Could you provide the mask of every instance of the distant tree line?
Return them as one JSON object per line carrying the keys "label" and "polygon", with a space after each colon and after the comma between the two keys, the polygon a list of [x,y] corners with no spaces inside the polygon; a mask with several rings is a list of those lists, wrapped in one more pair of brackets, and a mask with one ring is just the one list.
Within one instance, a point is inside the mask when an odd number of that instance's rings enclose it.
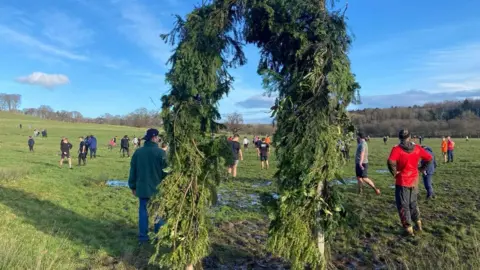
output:
{"label": "distant tree line", "polygon": [[15,94],[10,94],[0,93],[0,111],[9,111],[11,112],[16,111],[20,108],[21,102],[21,95]]}
{"label": "distant tree line", "polygon": [[225,125],[229,133],[234,134],[236,133],[243,134],[253,135],[263,137],[261,136],[271,135],[275,132],[275,127],[271,124],[245,124],[243,119],[243,115],[237,112],[233,112],[235,113],[228,114],[226,118]]}
{"label": "distant tree line", "polygon": [[66,122],[81,123],[90,123],[103,124],[127,126],[140,127],[162,126],[162,119],[157,111],[150,111],[144,108],[137,109],[133,112],[126,115],[112,115],[107,113],[99,117],[93,118],[84,117],[79,111],[67,111],[63,110],[59,111],[55,111],[49,106],[43,105],[37,108],[26,108],[22,110],[24,114],[46,119]]}
{"label": "distant tree line", "polygon": [[422,106],[404,107],[394,107],[386,109],[367,109],[351,111],[350,114],[353,124],[360,130],[371,136],[396,136],[399,128],[407,128],[414,134],[421,136],[434,137],[447,136],[462,137],[466,136],[475,137],[480,137],[480,100],[472,99],[467,99],[463,101],[448,101],[437,103],[428,103]]}

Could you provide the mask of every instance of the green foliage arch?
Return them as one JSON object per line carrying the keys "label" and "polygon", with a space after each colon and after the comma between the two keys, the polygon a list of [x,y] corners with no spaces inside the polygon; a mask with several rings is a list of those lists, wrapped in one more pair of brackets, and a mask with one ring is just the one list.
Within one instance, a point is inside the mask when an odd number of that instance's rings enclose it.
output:
{"label": "green foliage arch", "polygon": [[343,13],[328,10],[323,0],[215,0],[195,8],[185,19],[178,17],[173,32],[162,37],[176,47],[170,60],[171,68],[166,77],[171,87],[170,93],[162,97],[163,105],[162,111],[167,139],[170,145],[169,158],[173,171],[162,183],[156,200],[157,210],[168,222],[158,234],[157,252],[150,261],[174,270],[197,264],[209,253],[208,221],[205,213],[215,200],[215,189],[222,177],[226,163],[231,162],[230,152],[226,138],[212,139],[211,134],[220,128],[217,102],[230,91],[233,80],[227,69],[246,63],[242,48],[244,43],[254,44],[260,48],[261,58],[257,72],[263,76],[265,89],[278,97],[272,111],[276,121],[277,131],[274,138],[278,162],[276,177],[281,199],[271,202],[272,221],[269,232],[268,248],[275,254],[289,260],[294,269],[325,267],[324,244],[329,241],[342,215],[341,197],[328,183],[337,173],[342,163],[336,144],[338,139],[345,137],[344,131],[349,124],[346,108],[356,97],[359,86],[350,70],[350,64],[347,54],[351,40],[347,32]]}

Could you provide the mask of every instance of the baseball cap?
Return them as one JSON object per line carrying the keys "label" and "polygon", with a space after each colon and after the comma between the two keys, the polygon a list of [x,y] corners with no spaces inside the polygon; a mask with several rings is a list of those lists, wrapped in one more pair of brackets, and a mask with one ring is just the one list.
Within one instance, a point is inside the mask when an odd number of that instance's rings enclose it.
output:
{"label": "baseball cap", "polygon": [[148,129],[145,134],[143,138],[141,139],[144,140],[149,141],[154,137],[158,136],[159,135],[159,131],[156,129],[150,128],[152,129]]}
{"label": "baseball cap", "polygon": [[359,136],[361,139],[365,139],[366,137],[364,133],[362,132],[358,132],[357,136],[358,134],[358,138]]}

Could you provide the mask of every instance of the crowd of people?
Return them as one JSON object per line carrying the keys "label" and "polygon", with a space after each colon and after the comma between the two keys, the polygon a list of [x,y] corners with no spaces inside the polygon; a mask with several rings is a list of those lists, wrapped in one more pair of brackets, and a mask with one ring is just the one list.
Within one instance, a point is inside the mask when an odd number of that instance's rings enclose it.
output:
{"label": "crowd of people", "polygon": [[[432,183],[437,164],[432,148],[423,144],[423,137],[412,136],[408,130],[404,129],[399,132],[399,144],[393,147],[387,159],[387,165],[390,172],[395,179],[395,201],[401,223],[408,235],[415,235],[415,230],[422,231],[422,224],[418,207],[418,190],[417,181],[419,174],[421,174],[427,195],[427,200],[434,199],[435,195]],[[147,205],[151,197],[157,192],[156,188],[166,175],[165,170],[167,166],[167,144],[161,140],[158,129],[149,129],[142,139],[133,136],[132,144],[136,150],[132,156],[128,184],[133,194],[139,198],[139,239],[140,243],[148,242],[148,220]],[[381,191],[368,175],[369,163],[369,153],[368,142],[370,138],[360,131],[357,137],[358,143],[355,154],[355,170],[358,186],[358,192],[362,194],[364,185],[369,186],[377,195],[381,195]],[[243,151],[240,142],[240,136],[236,134],[228,138],[232,156],[232,162],[228,167],[228,175],[236,179],[239,162],[243,160],[243,152],[250,150],[250,140],[245,136],[243,140]],[[79,138],[78,161],[78,166],[86,166],[88,152],[90,152],[90,159],[95,159],[97,155],[97,138],[93,135]],[[255,136],[251,139],[262,170],[269,169],[269,159],[271,148],[271,140],[269,136],[262,138]],[[441,150],[445,163],[453,161],[455,144],[451,137],[442,137]],[[61,157],[60,164],[61,168],[67,159],[70,169],[72,169],[71,151],[73,146],[67,138],[63,137],[60,143]],[[123,157],[130,156],[130,138],[126,135],[120,140],[120,152]],[[339,140],[337,146],[345,159],[349,159],[350,144]],[[30,135],[28,141],[29,151],[34,152],[35,140]],[[164,222],[160,217],[155,217],[155,231],[157,231]],[[118,141],[116,136],[110,140],[109,147],[111,151]],[[385,136],[383,140],[386,145],[389,137]],[[143,140],[144,146],[140,147]]]}
{"label": "crowd of people", "polygon": [[[408,235],[415,235],[415,230],[422,231],[422,224],[417,204],[418,198],[418,190],[417,181],[420,173],[422,177],[425,189],[427,194],[426,199],[430,200],[435,198],[432,182],[437,165],[432,148],[423,144],[423,136],[412,136],[408,130],[404,129],[399,132],[399,144],[393,147],[387,161],[387,165],[390,172],[395,179],[395,199],[397,208],[401,223]],[[360,132],[357,138],[358,144],[355,156],[355,169],[358,185],[358,192],[362,193],[364,183],[372,188],[378,196],[381,194],[380,190],[375,186],[374,181],[368,177],[368,146],[366,136]],[[453,155],[455,144],[451,137],[442,137],[441,151],[444,157],[444,163],[453,162]],[[388,140],[387,135],[383,139],[385,145]]]}

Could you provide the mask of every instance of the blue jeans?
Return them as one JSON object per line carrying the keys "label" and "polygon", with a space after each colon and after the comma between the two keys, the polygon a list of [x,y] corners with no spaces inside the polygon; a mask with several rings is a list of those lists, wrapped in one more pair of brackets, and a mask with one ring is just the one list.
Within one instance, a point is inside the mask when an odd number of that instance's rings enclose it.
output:
{"label": "blue jeans", "polygon": [[[141,242],[148,242],[149,240],[148,231],[149,233],[149,226],[148,207],[148,203],[150,199],[151,198],[139,198],[139,231],[138,240]],[[159,216],[155,217],[154,228],[154,233],[157,234],[161,226],[165,224],[165,223]]]}
{"label": "blue jeans", "polygon": [[423,180],[425,188],[427,192],[427,197],[430,197],[434,195],[433,189],[432,182],[433,175],[431,174],[426,174],[428,175],[423,175]]}
{"label": "blue jeans", "polygon": [[448,150],[447,152],[448,162],[453,162],[454,156],[453,150]]}

